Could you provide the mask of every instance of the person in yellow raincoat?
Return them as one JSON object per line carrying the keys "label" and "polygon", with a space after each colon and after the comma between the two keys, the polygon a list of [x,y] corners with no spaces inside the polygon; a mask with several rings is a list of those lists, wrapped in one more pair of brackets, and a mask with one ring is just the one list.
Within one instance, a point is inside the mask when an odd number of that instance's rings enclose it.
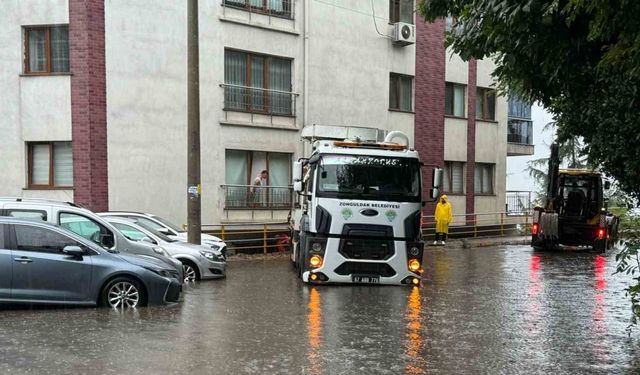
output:
{"label": "person in yellow raincoat", "polygon": [[452,207],[448,200],[448,198],[446,195],[442,195],[440,198],[435,211],[436,229],[434,245],[440,244],[444,245],[447,238],[448,230],[448,226],[452,220]]}

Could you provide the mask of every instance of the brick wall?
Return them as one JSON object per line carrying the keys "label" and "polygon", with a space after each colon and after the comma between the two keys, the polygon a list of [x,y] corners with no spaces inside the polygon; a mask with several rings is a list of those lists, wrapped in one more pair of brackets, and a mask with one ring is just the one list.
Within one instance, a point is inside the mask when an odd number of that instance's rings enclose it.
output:
{"label": "brick wall", "polygon": [[[424,200],[428,199],[431,182],[431,169],[435,166],[444,167],[444,109],[445,87],[445,59],[444,36],[445,25],[443,20],[439,20],[433,23],[426,23],[418,17],[416,27],[416,56],[415,79],[415,148],[419,152],[422,162],[427,165],[423,170],[423,188]],[[434,215],[435,203],[428,203],[424,209],[425,215]]]}
{"label": "brick wall", "polygon": [[[474,192],[475,174],[475,157],[476,123],[476,98],[477,76],[477,61],[472,59],[468,64],[468,78],[467,95],[468,99],[467,150],[466,179],[466,213],[471,213],[475,212],[475,196]],[[466,221],[469,223],[474,219],[468,216]]]}
{"label": "brick wall", "polygon": [[72,142],[73,150],[74,192],[75,202],[95,211],[108,210],[107,138],[106,117],[105,35],[104,22],[104,0],[69,0],[69,38],[71,81]]}

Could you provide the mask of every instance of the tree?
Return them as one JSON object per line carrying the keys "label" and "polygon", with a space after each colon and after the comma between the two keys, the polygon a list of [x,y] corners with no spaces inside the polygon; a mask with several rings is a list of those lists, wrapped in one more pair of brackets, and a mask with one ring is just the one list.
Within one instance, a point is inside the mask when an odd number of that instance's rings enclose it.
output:
{"label": "tree", "polygon": [[492,57],[496,62],[497,68],[494,73],[499,88],[504,94],[510,90],[532,102],[538,101],[552,113],[557,123],[560,142],[575,137],[581,137],[590,161],[618,181],[622,190],[640,198],[640,154],[636,151],[640,142],[640,129],[637,124],[640,117],[640,102],[638,90],[640,82],[640,0],[428,0],[420,3],[419,10],[428,22],[441,17],[454,17],[456,21],[451,31],[447,33],[446,44],[465,60]]}
{"label": "tree", "polygon": [[[585,154],[585,148],[582,141],[579,137],[573,136],[559,143],[558,155],[562,166],[570,168],[585,168],[589,165],[588,160]],[[548,167],[549,157],[541,158],[529,161],[527,169],[528,174],[533,178],[536,183],[538,189],[536,193],[536,204],[543,205],[548,183]],[[544,126],[543,131],[557,131],[555,122],[550,122]]]}

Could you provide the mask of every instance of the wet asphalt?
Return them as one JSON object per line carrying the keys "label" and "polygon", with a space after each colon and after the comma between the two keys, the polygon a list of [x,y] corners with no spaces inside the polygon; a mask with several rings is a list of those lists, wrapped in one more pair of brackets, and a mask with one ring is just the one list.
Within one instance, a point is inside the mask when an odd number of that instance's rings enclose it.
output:
{"label": "wet asphalt", "polygon": [[628,278],[615,274],[615,251],[603,256],[588,252],[535,252],[527,246],[506,246],[494,248],[462,249],[429,248],[425,256],[426,279],[422,287],[346,286],[307,287],[298,281],[287,260],[230,262],[227,279],[200,283],[188,287],[182,303],[172,306],[158,306],[123,312],[102,308],[0,308],[0,373],[69,374],[139,374],[485,374],[535,374],[640,373],[640,328],[627,335],[630,309],[623,290]]}

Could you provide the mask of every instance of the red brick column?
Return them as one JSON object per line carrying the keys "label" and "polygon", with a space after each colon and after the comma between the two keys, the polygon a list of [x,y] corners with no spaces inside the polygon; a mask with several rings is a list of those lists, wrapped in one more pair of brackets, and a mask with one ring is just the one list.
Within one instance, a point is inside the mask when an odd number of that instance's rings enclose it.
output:
{"label": "red brick column", "polygon": [[[429,190],[432,183],[430,170],[435,166],[444,167],[444,114],[445,82],[445,56],[444,37],[445,25],[444,20],[439,20],[433,23],[427,23],[423,20],[418,18],[416,22],[415,104],[415,124],[414,128],[415,146],[420,155],[421,161],[428,166],[423,169],[423,194],[425,201],[429,196]],[[423,210],[426,216],[434,215],[435,203],[428,203]]]}
{"label": "red brick column", "polygon": [[[467,153],[466,176],[466,213],[475,213],[475,195],[474,191],[475,177],[475,149],[476,127],[476,98],[477,76],[477,61],[472,59],[468,63],[468,84],[467,89],[468,105],[467,122],[468,120],[467,135]],[[474,219],[473,216],[467,216],[467,223],[471,224]]]}
{"label": "red brick column", "polygon": [[95,211],[108,210],[107,134],[106,119],[106,97],[104,0],[69,0],[69,38],[71,81],[72,145],[73,151],[74,197],[75,202]]}

